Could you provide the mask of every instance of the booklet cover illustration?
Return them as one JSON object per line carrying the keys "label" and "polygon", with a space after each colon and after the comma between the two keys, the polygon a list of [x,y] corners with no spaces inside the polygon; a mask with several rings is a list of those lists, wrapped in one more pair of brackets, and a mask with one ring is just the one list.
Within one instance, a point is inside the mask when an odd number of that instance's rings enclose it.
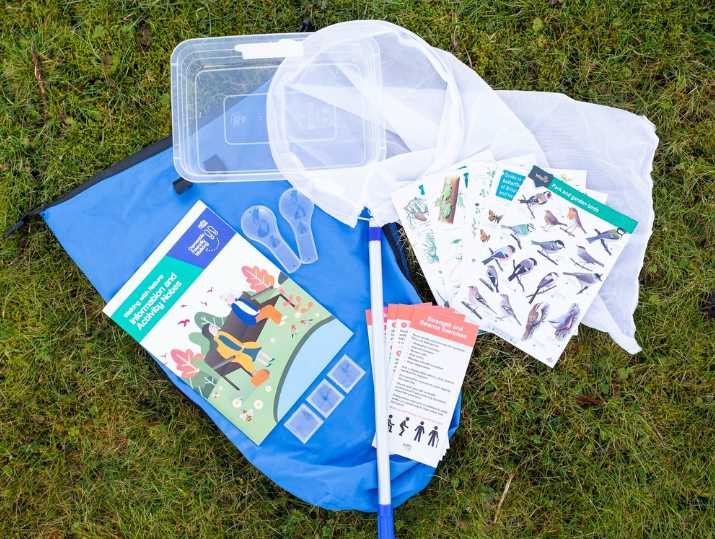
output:
{"label": "booklet cover illustration", "polygon": [[261,443],[285,414],[353,335],[351,331],[265,257],[202,202],[197,202],[138,270],[109,302],[103,310],[146,349],[257,444]]}

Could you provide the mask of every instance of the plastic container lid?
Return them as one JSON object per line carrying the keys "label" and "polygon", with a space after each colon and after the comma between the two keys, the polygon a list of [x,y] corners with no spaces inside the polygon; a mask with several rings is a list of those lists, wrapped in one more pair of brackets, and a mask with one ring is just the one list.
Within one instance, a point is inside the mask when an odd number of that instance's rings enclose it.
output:
{"label": "plastic container lid", "polygon": [[[280,173],[275,164],[268,139],[266,97],[275,71],[283,61],[301,62],[301,58],[310,56],[310,51],[304,50],[306,33],[190,39],[181,43],[174,49],[171,59],[171,85],[174,164],[180,175],[191,182],[247,181],[280,179],[290,172],[284,165]],[[290,108],[293,103],[301,103],[287,115],[290,125],[284,131],[286,139],[272,142],[287,152],[297,143],[308,141],[311,149],[320,152],[320,159],[301,153],[290,156],[299,170],[357,168],[374,163],[384,155],[384,129],[364,96],[357,96],[349,112],[327,102],[304,95],[302,85],[309,86],[312,92],[321,86],[331,90],[349,86],[351,77],[379,85],[379,51],[362,48],[357,51],[354,43],[346,43],[344,47],[338,47],[302,75],[285,94],[279,106]]]}

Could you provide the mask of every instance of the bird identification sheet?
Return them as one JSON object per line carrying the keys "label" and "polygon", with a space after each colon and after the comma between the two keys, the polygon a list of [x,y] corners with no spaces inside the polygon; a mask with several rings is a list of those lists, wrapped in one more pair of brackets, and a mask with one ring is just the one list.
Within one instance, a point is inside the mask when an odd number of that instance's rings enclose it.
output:
{"label": "bird identification sheet", "polygon": [[484,202],[479,225],[488,237],[480,244],[454,306],[486,331],[496,334],[550,367],[555,365],[636,227],[637,222],[535,165],[527,171],[502,167],[498,172],[491,194]]}
{"label": "bird identification sheet", "polygon": [[[480,244],[489,241],[489,234],[484,228],[480,227],[481,219],[481,209],[485,202],[491,195],[497,171],[501,167],[511,167],[519,170],[527,167],[533,160],[533,156],[524,156],[497,162],[493,161],[489,162],[485,161],[480,162],[471,167],[468,186],[466,193],[466,203],[468,216],[465,220],[463,234],[463,250],[462,275],[477,262],[477,256],[480,252]],[[550,171],[560,179],[581,190],[585,190],[587,177],[587,171],[583,170],[559,169],[554,169]],[[500,224],[501,217],[492,211],[487,211],[488,221]],[[462,284],[461,278],[449,302],[459,304],[457,296]],[[603,195],[585,191],[596,196],[601,202],[605,202]]]}
{"label": "bird identification sheet", "polygon": [[448,309],[432,306],[414,306],[401,349],[390,360],[394,369],[390,382],[388,397],[388,426],[391,454],[400,455],[433,467],[437,466],[449,446],[448,431],[470,358],[479,326],[465,320],[465,317]]}

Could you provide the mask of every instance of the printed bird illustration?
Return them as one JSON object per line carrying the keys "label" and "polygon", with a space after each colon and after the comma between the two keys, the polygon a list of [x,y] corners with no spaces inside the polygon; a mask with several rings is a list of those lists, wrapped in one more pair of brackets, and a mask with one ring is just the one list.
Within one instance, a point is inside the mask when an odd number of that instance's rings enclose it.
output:
{"label": "printed bird illustration", "polygon": [[548,304],[542,303],[535,303],[530,311],[526,322],[525,331],[522,337],[522,340],[526,340],[531,337],[538,326],[540,326],[547,317],[549,308]]}
{"label": "printed bird illustration", "polygon": [[483,278],[482,279],[480,276],[479,281],[492,292],[494,292],[494,289],[492,285]]}
{"label": "printed bird illustration", "polygon": [[491,265],[487,267],[487,275],[494,288],[494,290],[499,294],[498,275],[496,270],[493,265],[492,267]]}
{"label": "printed bird illustration", "polygon": [[500,320],[507,318],[513,318],[519,326],[521,324],[518,319],[511,306],[508,294],[501,294],[502,300],[500,306],[502,310],[506,315],[497,319]]}
{"label": "printed bird illustration", "polygon": [[490,239],[490,235],[486,233],[486,231],[482,229],[480,229],[480,239],[482,242],[486,242]]}
{"label": "printed bird illustration", "polygon": [[542,250],[549,252],[556,252],[564,248],[565,244],[562,240],[556,239],[558,240],[542,241],[538,241],[532,240],[531,243],[532,245],[536,245]]}
{"label": "printed bird illustration", "polygon": [[514,263],[512,274],[508,277],[508,281],[511,281],[516,278],[523,291],[525,290],[520,278],[532,271],[537,265],[537,261],[533,258],[528,258],[521,261],[517,264]]}
{"label": "printed bird illustration", "polygon": [[532,240],[531,243],[539,247],[538,253],[552,263],[558,266],[558,262],[551,258],[548,253],[552,254],[557,252],[564,248],[565,244],[562,240],[556,239],[558,240],[540,241],[536,241]]}
{"label": "printed bird illustration", "polygon": [[578,280],[582,287],[577,294],[584,292],[587,288],[597,282],[601,281],[602,277],[599,273],[583,272],[564,272],[564,275],[572,276]]}
{"label": "printed bird illustration", "polygon": [[479,319],[481,320],[482,318],[479,314],[475,308],[465,301],[461,301],[462,305],[467,309]]}
{"label": "printed bird illustration", "polygon": [[503,215],[498,215],[493,211],[490,209],[488,212],[488,217],[489,221],[494,222],[498,224],[500,222],[503,217]]}
{"label": "printed bird illustration", "polygon": [[554,226],[562,226],[566,227],[568,225],[560,221],[551,211],[547,209],[544,214],[544,222],[547,224],[543,227],[545,231],[548,230]]}
{"label": "printed bird illustration", "polygon": [[182,325],[180,326],[185,327],[190,323],[190,319],[187,319],[179,321],[177,325]]}
{"label": "printed bird illustration", "polygon": [[553,194],[549,191],[544,191],[535,194],[528,198],[524,196],[520,199],[519,198],[519,203],[526,205],[533,219],[535,216],[532,207],[536,205],[542,205],[547,203],[551,198]]}
{"label": "printed bird illustration", "polygon": [[418,197],[414,197],[405,205],[404,209],[410,221],[414,220],[422,222],[428,221],[429,217],[428,207],[426,202]]}
{"label": "printed bird illustration", "polygon": [[481,294],[478,289],[475,285],[468,286],[468,295],[469,303],[476,307],[475,303],[483,306],[493,313],[497,314],[488,304],[484,297]]}
{"label": "printed bird illustration", "polygon": [[567,220],[570,222],[565,230],[565,232],[573,236],[575,231],[579,228],[585,235],[586,231],[581,222],[579,214],[576,208],[570,206],[567,215]]}
{"label": "printed bird illustration", "polygon": [[560,339],[565,338],[571,330],[580,313],[580,309],[578,303],[573,303],[568,310],[568,311],[558,318],[554,320],[548,321],[554,326],[555,332],[555,336]]}
{"label": "printed bird illustration", "polygon": [[535,290],[531,295],[529,299],[529,304],[532,304],[534,300],[537,295],[545,293],[555,288],[555,284],[557,280],[558,276],[558,272],[550,272],[543,277],[539,282]]}
{"label": "printed bird illustration", "polygon": [[524,223],[526,224],[508,225],[500,225],[502,229],[510,230],[510,235],[517,243],[519,249],[523,248],[522,247],[518,236],[526,236],[530,233],[535,229],[534,225],[530,223]]}
{"label": "printed bird illustration", "polygon": [[500,262],[505,262],[515,253],[516,249],[511,245],[507,245],[494,250],[490,249],[490,256],[482,261],[483,265],[487,265],[494,260],[497,264],[500,270],[502,270]]}
{"label": "printed bird illustration", "polygon": [[590,238],[586,238],[589,243],[593,243],[595,241],[599,241],[609,256],[612,254],[607,245],[606,240],[612,241],[616,241],[621,239],[625,235],[625,230],[619,227],[602,232],[595,228],[596,235]]}
{"label": "printed bird illustration", "polygon": [[[581,246],[577,246],[577,256],[585,263],[599,266],[604,268],[604,264],[599,261],[589,254],[585,247]],[[590,269],[572,258],[571,259],[572,262],[583,269],[590,271]]]}
{"label": "printed bird illustration", "polygon": [[206,292],[207,293],[213,293],[214,291],[214,287],[210,287]]}

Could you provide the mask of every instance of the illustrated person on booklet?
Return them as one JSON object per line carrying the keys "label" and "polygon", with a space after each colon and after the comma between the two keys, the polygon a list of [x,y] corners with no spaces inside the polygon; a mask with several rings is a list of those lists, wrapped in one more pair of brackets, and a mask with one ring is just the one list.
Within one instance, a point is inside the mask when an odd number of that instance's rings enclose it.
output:
{"label": "illustrated person on booklet", "polygon": [[209,324],[204,327],[207,337],[211,338],[216,345],[216,352],[224,359],[235,362],[247,373],[251,376],[251,383],[255,386],[259,386],[268,379],[270,372],[264,369],[258,370],[254,363],[254,359],[257,355],[261,347],[259,343],[252,341],[243,342],[227,332],[222,330],[214,324]]}
{"label": "illustrated person on booklet", "polygon": [[242,297],[237,298],[230,294],[226,294],[223,298],[230,306],[232,311],[240,321],[249,326],[254,326],[259,322],[263,320],[270,320],[276,324],[280,323],[283,315],[272,305],[267,305],[260,307],[252,301]]}
{"label": "illustrated person on booklet", "polygon": [[438,434],[438,428],[439,427],[435,426],[428,436],[428,445],[436,448],[439,437]]}
{"label": "illustrated person on booklet", "polygon": [[415,431],[414,441],[420,442],[421,438],[425,431],[424,425],[424,421],[420,421],[420,424],[414,429]]}

